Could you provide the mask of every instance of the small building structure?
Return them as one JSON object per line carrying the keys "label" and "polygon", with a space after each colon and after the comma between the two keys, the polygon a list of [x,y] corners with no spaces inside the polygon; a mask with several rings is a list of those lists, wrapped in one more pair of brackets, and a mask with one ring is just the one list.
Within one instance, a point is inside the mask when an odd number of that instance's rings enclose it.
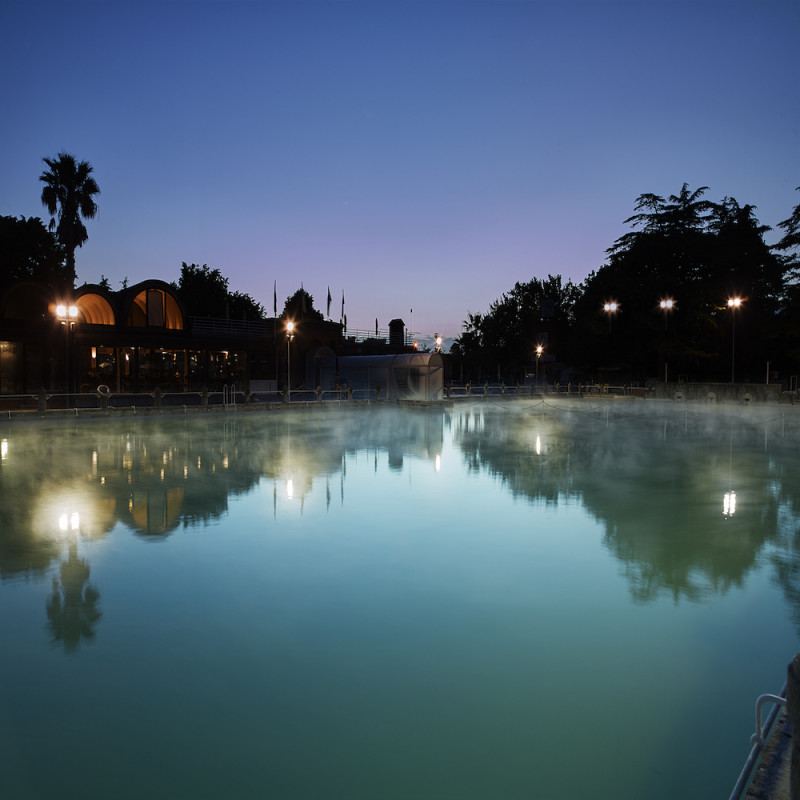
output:
{"label": "small building structure", "polygon": [[337,383],[348,386],[357,392],[380,399],[399,400],[429,401],[442,399],[444,388],[444,362],[440,353],[412,353],[359,356],[341,356],[336,358],[335,368]]}

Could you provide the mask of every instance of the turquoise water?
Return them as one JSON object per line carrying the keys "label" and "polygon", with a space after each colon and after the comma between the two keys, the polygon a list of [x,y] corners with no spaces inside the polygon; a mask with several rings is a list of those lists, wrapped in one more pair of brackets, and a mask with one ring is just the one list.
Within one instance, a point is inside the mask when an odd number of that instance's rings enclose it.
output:
{"label": "turquoise water", "polygon": [[[554,405],[520,401],[424,410],[281,411],[105,421],[10,423],[0,427],[0,742],[3,794],[11,798],[631,798],[727,798],[747,754],[756,696],[781,689],[788,663],[800,647],[800,469],[796,460],[800,418],[779,409],[711,415],[698,408],[638,403]],[[723,515],[724,495],[736,492],[736,513]]]}

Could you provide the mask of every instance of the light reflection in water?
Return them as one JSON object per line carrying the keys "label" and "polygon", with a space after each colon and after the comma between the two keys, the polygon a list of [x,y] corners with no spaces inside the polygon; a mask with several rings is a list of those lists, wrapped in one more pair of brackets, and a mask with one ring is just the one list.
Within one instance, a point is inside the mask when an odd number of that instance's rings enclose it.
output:
{"label": "light reflection in water", "polygon": [[725,492],[723,500],[723,516],[733,516],[736,512],[736,493],[732,490],[729,492]]}

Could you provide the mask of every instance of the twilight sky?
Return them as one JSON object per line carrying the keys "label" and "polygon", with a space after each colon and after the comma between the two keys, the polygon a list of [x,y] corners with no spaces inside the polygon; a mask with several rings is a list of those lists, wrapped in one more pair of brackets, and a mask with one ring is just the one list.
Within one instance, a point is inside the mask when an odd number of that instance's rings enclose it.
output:
{"label": "twilight sky", "polygon": [[65,150],[92,163],[100,190],[98,218],[87,222],[89,241],[76,253],[78,284],[108,278],[113,288],[149,278],[177,281],[182,260],[221,269],[232,290],[248,292],[272,313],[275,280],[279,305],[302,284],[324,314],[328,285],[333,297],[331,316],[339,320],[344,290],[349,328],[370,328],[400,316],[422,334],[458,335],[468,312],[482,312],[516,282],[557,273],[578,283],[605,261],[605,249],[630,228],[623,225],[640,193],[670,194],[707,185],[706,199],[754,204],[759,221],[774,228],[800,199],[800,2],[767,0],[552,0],[357,0],[65,2],[3,0],[0,5],[2,104],[0,119],[0,215],[49,217],[40,202],[42,158]]}

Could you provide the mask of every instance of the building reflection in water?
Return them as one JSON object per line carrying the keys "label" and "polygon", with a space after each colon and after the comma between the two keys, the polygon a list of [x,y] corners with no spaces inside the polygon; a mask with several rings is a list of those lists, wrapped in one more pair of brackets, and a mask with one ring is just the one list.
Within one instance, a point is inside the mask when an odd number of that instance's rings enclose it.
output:
{"label": "building reflection in water", "polygon": [[[43,576],[56,569],[47,606],[48,627],[53,638],[69,652],[93,637],[101,616],[99,591],[90,581],[90,561],[79,552],[81,542],[101,541],[118,526],[145,538],[163,538],[182,526],[187,529],[208,523],[226,514],[230,497],[251,492],[262,479],[283,484],[287,499],[304,501],[318,476],[325,476],[326,508],[330,509],[330,479],[339,473],[342,505],[348,458],[365,449],[388,452],[390,461],[402,463],[404,455],[436,460],[442,451],[442,410],[409,414],[398,424],[398,418],[363,410],[332,416],[277,414],[270,418],[260,415],[233,421],[219,417],[112,421],[10,426],[0,442],[0,505],[3,521],[0,537],[0,581]],[[274,498],[274,514],[277,510],[277,492]]]}

